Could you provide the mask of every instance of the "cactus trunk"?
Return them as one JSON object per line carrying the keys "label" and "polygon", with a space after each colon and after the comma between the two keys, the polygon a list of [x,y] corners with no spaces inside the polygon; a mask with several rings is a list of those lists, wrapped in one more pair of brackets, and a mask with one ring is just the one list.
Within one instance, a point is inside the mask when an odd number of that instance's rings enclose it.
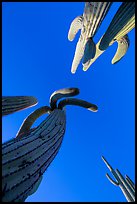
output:
{"label": "cactus trunk", "polygon": [[15,202],[24,201],[29,195],[33,193],[35,189],[38,185],[41,180],[43,174],[55,157],[58,152],[62,142],[63,136],[65,132],[66,118],[65,114],[63,110],[55,109],[38,127],[32,130],[28,134],[24,132],[24,136],[20,138],[16,138],[9,141],[3,144],[2,151],[2,181],[3,195],[2,202]]}

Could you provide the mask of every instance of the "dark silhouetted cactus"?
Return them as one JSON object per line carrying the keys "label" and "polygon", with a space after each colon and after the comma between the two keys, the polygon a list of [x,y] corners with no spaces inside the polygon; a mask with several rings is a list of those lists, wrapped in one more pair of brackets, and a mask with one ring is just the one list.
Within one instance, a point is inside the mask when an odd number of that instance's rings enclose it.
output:
{"label": "dark silhouetted cactus", "polygon": [[3,116],[6,115],[19,111],[25,109],[29,107],[31,107],[37,104],[38,102],[36,98],[31,96],[3,96],[2,99],[2,114]]}
{"label": "dark silhouetted cactus", "polygon": [[[77,105],[86,108],[91,111],[97,111],[97,106],[82,100],[73,98],[67,98],[61,101],[57,104],[58,100],[64,97],[74,96],[80,93],[77,88],[67,88],[56,91],[52,94],[50,98],[50,107],[46,106],[40,108],[35,111],[28,116],[24,121],[20,129],[17,134],[16,138],[4,143],[2,147],[2,184],[3,192],[2,201],[9,202],[15,201],[13,202],[25,201],[25,199],[36,191],[42,179],[42,175],[46,170],[55,157],[58,152],[62,142],[65,131],[66,123],[66,118],[64,106],[69,105]],[[49,113],[49,116],[35,128],[30,129],[35,120],[44,113]]]}

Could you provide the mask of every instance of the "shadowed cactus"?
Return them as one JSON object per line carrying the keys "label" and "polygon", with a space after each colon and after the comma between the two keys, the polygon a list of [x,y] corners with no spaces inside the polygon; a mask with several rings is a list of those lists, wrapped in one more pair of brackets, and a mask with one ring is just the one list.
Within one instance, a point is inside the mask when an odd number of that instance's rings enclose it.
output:
{"label": "shadowed cactus", "polygon": [[107,30],[102,38],[100,42],[99,49],[102,50],[106,50],[111,43],[112,45],[112,41],[119,40],[132,29],[134,28],[135,24],[135,2],[123,2],[121,6],[119,8],[112,20]]}
{"label": "shadowed cactus", "polygon": [[118,44],[118,47],[115,55],[113,59],[112,60],[112,64],[114,64],[121,60],[126,53],[128,49],[129,45],[129,39],[127,33],[129,33],[135,26],[135,2],[123,2],[116,13],[111,22],[107,30],[104,35],[103,35],[99,41],[96,46],[96,52],[94,57],[85,64],[83,64],[83,70],[86,71],[97,58],[110,46],[115,42],[119,43]]}
{"label": "shadowed cactus", "polygon": [[81,34],[77,44],[76,47],[74,58],[72,64],[71,72],[74,73],[75,73],[78,66],[82,58],[83,58],[83,62],[84,64],[88,62],[90,59],[94,58],[96,51],[96,47],[94,41],[93,43],[93,38],[95,35],[100,26],[108,11],[112,3],[110,2],[87,2],[86,1],[83,15],[77,17],[72,21],[68,34],[68,38],[71,42],[72,41],[79,30],[81,29]]}
{"label": "shadowed cactus", "polygon": [[122,191],[128,202],[135,202],[135,186],[132,180],[131,180],[126,174],[125,179],[119,171],[118,169],[114,170],[102,155],[102,159],[106,165],[112,173],[116,180],[115,182],[113,179],[108,175],[110,174],[106,174],[107,177],[111,183],[117,186],[119,186]]}
{"label": "shadowed cactus", "polygon": [[3,116],[6,115],[19,111],[25,109],[29,107],[31,107],[37,104],[38,102],[36,98],[31,96],[3,96],[2,99],[2,114]]}
{"label": "shadowed cactus", "polygon": [[[97,110],[97,106],[82,100],[73,98],[67,98],[61,101],[57,104],[58,100],[64,97],[74,96],[80,93],[77,88],[67,88],[56,91],[52,94],[50,98],[50,107],[46,106],[40,108],[35,111],[28,116],[24,121],[20,129],[17,134],[16,138],[10,140],[2,145],[2,186],[3,192],[2,201],[8,202],[15,201],[13,202],[25,201],[25,199],[36,191],[42,179],[42,175],[46,170],[55,157],[58,152],[62,142],[65,131],[66,125],[66,116],[64,107],[67,105],[77,105],[86,108],[91,111],[96,112]],[[35,128],[31,128],[36,119],[45,113],[49,113],[49,116]]]}

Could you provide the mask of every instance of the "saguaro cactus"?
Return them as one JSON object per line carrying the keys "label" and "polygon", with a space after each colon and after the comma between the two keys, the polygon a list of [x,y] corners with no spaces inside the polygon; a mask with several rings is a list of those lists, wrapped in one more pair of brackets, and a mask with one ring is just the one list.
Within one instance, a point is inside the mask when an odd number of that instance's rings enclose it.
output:
{"label": "saguaro cactus", "polygon": [[126,175],[125,178],[124,178],[118,169],[114,170],[102,155],[102,159],[106,165],[112,173],[116,180],[115,182],[113,179],[108,175],[110,174],[106,174],[107,177],[111,183],[117,186],[119,186],[122,191],[128,202],[135,202],[135,186],[132,180]]}
{"label": "saguaro cactus", "polygon": [[25,108],[31,107],[37,104],[38,102],[36,98],[31,96],[3,96],[2,99],[2,114],[3,116],[6,115],[16,112],[20,110],[27,109]]}
{"label": "saguaro cactus", "polygon": [[71,42],[72,41],[79,30],[80,28],[81,30],[81,34],[77,44],[76,47],[74,58],[72,64],[71,72],[74,73],[75,73],[78,66],[83,56],[83,64],[88,63],[86,62],[93,58],[94,58],[96,51],[96,47],[94,42],[93,41],[93,37],[94,37],[102,22],[110,8],[112,2],[87,2],[86,1],[83,15],[77,17],[72,21],[68,34],[68,38]]}
{"label": "saguaro cactus", "polygon": [[[3,144],[2,151],[2,181],[3,195],[2,200],[9,202],[13,201],[15,202],[24,201],[30,195],[36,191],[42,179],[42,175],[46,170],[55,157],[58,152],[62,142],[65,131],[66,123],[66,116],[64,107],[67,105],[76,105],[87,108],[89,110],[94,112],[97,111],[97,106],[82,100],[73,98],[67,98],[61,101],[57,104],[58,100],[64,97],[74,96],[80,93],[77,88],[67,88],[56,91],[52,94],[50,98],[50,107],[46,106],[40,108],[35,111],[26,118],[23,123],[15,138]],[[30,129],[35,120],[44,113],[49,113],[49,116],[39,125],[36,128]]]}
{"label": "saguaro cactus", "polygon": [[96,52],[94,58],[90,59],[86,64],[83,64],[83,70],[86,71],[97,58],[110,46],[115,42],[119,43],[118,44],[118,47],[115,55],[113,59],[112,60],[112,64],[114,64],[120,60],[122,59],[122,58],[126,53],[128,49],[129,45],[129,39],[127,34],[135,27],[135,2],[123,2],[114,16],[107,30],[104,35],[103,35],[99,41],[96,46]]}

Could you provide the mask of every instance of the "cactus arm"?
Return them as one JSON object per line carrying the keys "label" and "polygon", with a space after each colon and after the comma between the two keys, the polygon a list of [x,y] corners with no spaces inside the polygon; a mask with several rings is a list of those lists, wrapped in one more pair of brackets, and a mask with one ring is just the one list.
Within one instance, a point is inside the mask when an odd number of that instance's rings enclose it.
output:
{"label": "cactus arm", "polygon": [[45,106],[43,107],[42,107],[36,110],[27,117],[23,122],[16,136],[17,137],[21,138],[23,136],[22,133],[24,133],[28,132],[33,124],[36,120],[38,118],[42,115],[46,113],[50,113],[51,111],[50,107],[46,106]]}
{"label": "cactus arm", "polygon": [[130,41],[129,43],[129,40],[128,35],[123,36],[120,40],[116,41],[118,42],[118,47],[115,55],[113,59],[112,60],[112,64],[114,64],[121,60],[124,56],[126,53],[128,49]]}
{"label": "cactus arm", "polygon": [[68,40],[73,41],[75,37],[78,32],[82,27],[83,16],[81,15],[77,17],[76,17],[72,22],[70,26],[70,28],[68,34]]}
{"label": "cactus arm", "polygon": [[69,98],[65,99],[59,102],[58,107],[59,109],[63,109],[64,106],[69,105],[74,105],[78,106],[83,107],[91,111],[96,112],[98,109],[99,108],[95,105],[83,100],[72,98]]}
{"label": "cactus arm", "polygon": [[106,176],[111,183],[117,186],[120,184],[118,182],[113,180],[109,175],[107,172]]}
{"label": "cactus arm", "polygon": [[74,74],[75,73],[80,62],[83,56],[84,52],[85,46],[83,42],[82,38],[79,38],[79,39],[76,46],[74,57],[72,63],[71,69],[71,73]]}
{"label": "cactus arm", "polygon": [[88,61],[92,59],[93,58],[94,58],[96,51],[96,44],[94,43],[92,38],[89,38],[85,46],[84,54],[83,59],[83,64],[82,62],[83,65],[87,63],[88,63]]}
{"label": "cactus arm", "polygon": [[57,108],[57,101],[62,98],[65,97],[74,96],[79,94],[79,89],[77,88],[63,88],[65,89],[61,89],[54,92],[53,93],[50,97],[50,102],[49,100],[50,104],[52,110],[56,108]]}
{"label": "cactus arm", "polygon": [[3,116],[6,115],[22,110],[27,109],[25,108],[31,107],[37,104],[38,102],[36,98],[32,96],[3,96],[2,99],[2,114]]}

